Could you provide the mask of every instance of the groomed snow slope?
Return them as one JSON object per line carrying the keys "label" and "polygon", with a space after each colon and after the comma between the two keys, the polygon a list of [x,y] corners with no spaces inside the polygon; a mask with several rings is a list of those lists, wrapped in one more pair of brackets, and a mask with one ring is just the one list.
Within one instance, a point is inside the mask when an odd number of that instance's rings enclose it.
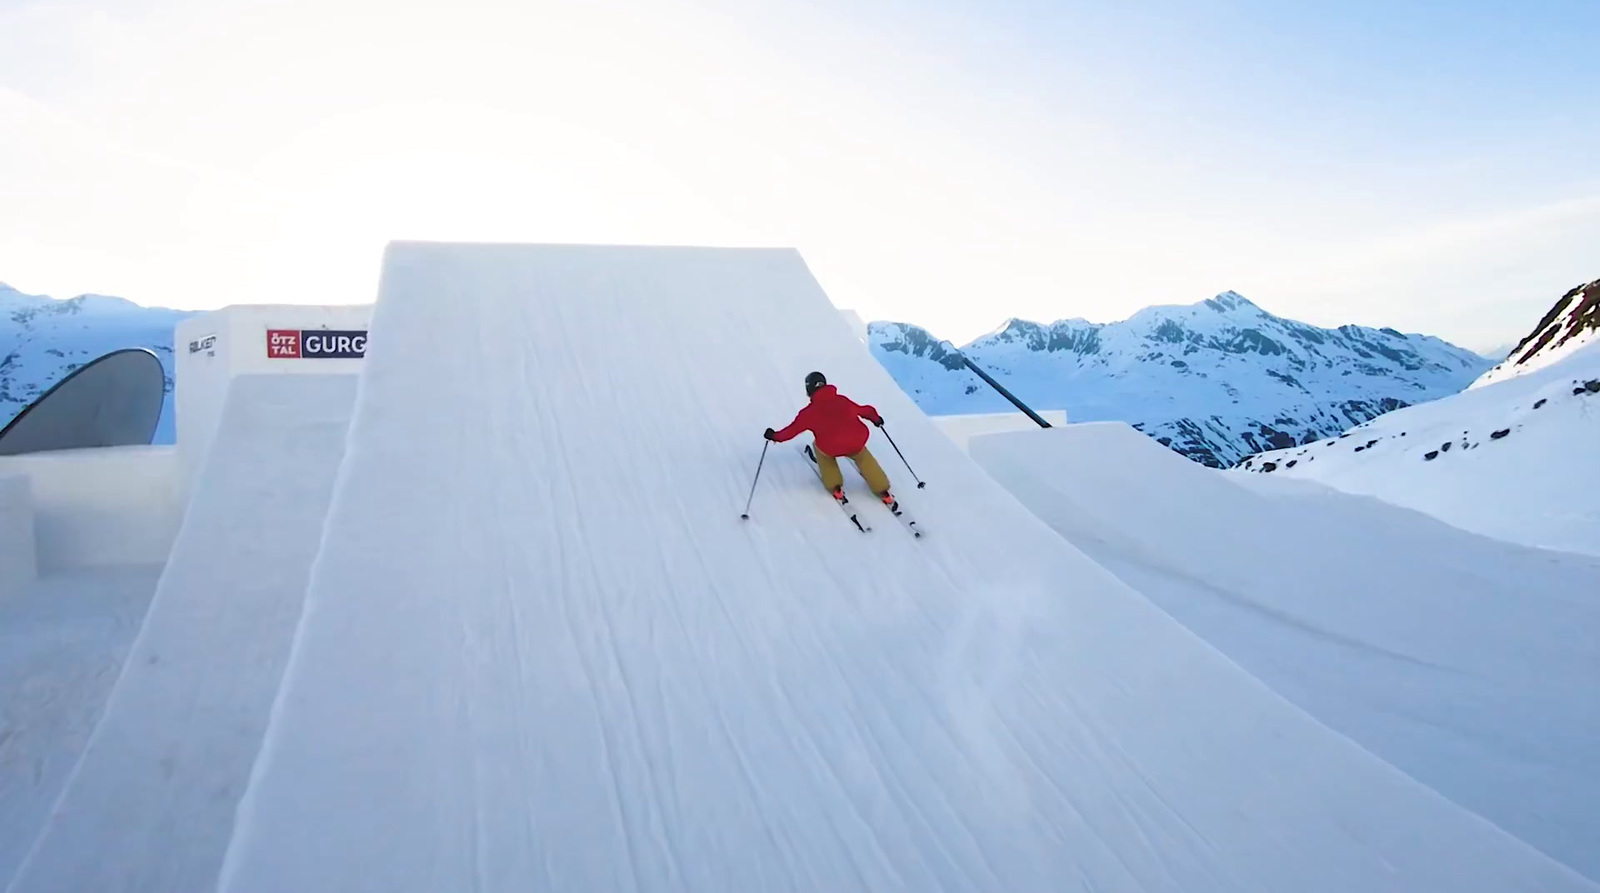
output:
{"label": "groomed snow slope", "polygon": [[975,438],[972,457],[1062,535],[1280,693],[1394,765],[1593,878],[1600,878],[1600,777],[1593,768],[1600,716],[1600,559],[1544,552],[1473,535],[1413,511],[1273,475],[1239,477],[1189,463],[1125,424],[1102,423]]}
{"label": "groomed snow slope", "polygon": [[1573,393],[1588,382],[1600,380],[1600,344],[1587,344],[1551,365],[1437,401],[1392,412],[1352,429],[1345,437],[1257,455],[1234,473],[1270,470],[1271,475],[1314,480],[1343,491],[1371,496],[1427,513],[1463,529],[1525,545],[1600,555],[1600,477],[1592,472],[1592,456],[1600,438],[1600,392]]}
{"label": "groomed snow slope", "polygon": [[60,793],[99,718],[154,591],[161,569],[157,566],[133,566],[45,576],[34,583],[23,597],[0,600],[0,890],[11,878]]}
{"label": "groomed snow slope", "polygon": [[[349,441],[288,668],[227,858],[222,891],[800,891],[933,890],[1594,891],[1594,885],[1427,789],[1295,709],[1068,545],[988,478],[921,414],[867,354],[793,251],[402,244],[390,246]],[[848,525],[790,446],[770,452],[750,521],[738,520],[765,428],[799,407],[803,374],[823,368],[846,392],[879,406],[930,488],[906,492],[931,534],[914,541],[877,507],[877,530],[865,536]]]}
{"label": "groomed snow slope", "polygon": [[17,872],[8,893],[208,891],[215,887],[239,798],[243,794],[284,667],[337,470],[357,384],[355,376],[283,375],[234,378],[219,429],[151,607],[97,728],[32,852]]}

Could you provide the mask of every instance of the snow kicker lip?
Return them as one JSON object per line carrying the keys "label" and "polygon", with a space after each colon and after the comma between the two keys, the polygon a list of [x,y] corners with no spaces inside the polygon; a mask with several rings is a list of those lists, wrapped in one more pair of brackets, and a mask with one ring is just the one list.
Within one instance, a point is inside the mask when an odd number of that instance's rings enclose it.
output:
{"label": "snow kicker lip", "polygon": [[[1100,890],[1428,890],[1585,889],[1581,879],[1313,721],[1063,541],[961,452],[867,354],[796,253],[788,250],[402,244],[389,247],[372,325],[386,347],[370,355],[288,668],[231,841],[220,893],[302,890],[792,890],[798,892],[1054,890],[1064,877]],[[917,503],[942,529],[935,541],[868,536],[830,521],[765,532],[714,522],[744,490],[751,431],[796,399],[794,381],[817,367],[897,420],[897,439],[934,486]],[[781,463],[763,511],[803,511],[825,495],[793,463]]]}

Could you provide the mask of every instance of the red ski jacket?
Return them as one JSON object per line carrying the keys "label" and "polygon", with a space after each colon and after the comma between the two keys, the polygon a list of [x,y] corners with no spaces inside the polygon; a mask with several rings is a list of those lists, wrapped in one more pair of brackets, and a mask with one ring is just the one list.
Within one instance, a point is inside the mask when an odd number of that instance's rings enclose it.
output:
{"label": "red ski jacket", "polygon": [[861,451],[868,442],[870,431],[859,419],[866,419],[875,423],[881,423],[881,416],[871,405],[860,405],[839,394],[835,386],[829,384],[821,387],[813,394],[808,405],[802,409],[791,423],[774,434],[774,440],[781,442],[789,440],[807,430],[814,432],[817,450],[834,457],[851,456]]}

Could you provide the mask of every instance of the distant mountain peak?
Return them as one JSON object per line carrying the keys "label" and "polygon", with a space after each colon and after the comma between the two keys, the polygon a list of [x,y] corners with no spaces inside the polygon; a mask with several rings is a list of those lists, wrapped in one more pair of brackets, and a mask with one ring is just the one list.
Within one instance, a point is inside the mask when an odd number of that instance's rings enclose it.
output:
{"label": "distant mountain peak", "polygon": [[1261,311],[1259,307],[1239,293],[1229,290],[1221,293],[1201,303],[1219,312],[1240,311]]}
{"label": "distant mountain peak", "polygon": [[[960,350],[1035,409],[1065,409],[1072,420],[1125,420],[1180,453],[1206,464],[1227,466],[1254,452],[1334,435],[1386,411],[1458,392],[1491,364],[1488,360],[1435,338],[1352,325],[1326,329],[1275,316],[1235,292],[1226,291],[1198,303],[1147,307],[1120,322],[1101,324],[1074,319],[1045,324],[1015,317]],[[868,346],[917,404],[930,414],[1009,411],[1010,405],[921,329],[901,323],[870,323]]]}

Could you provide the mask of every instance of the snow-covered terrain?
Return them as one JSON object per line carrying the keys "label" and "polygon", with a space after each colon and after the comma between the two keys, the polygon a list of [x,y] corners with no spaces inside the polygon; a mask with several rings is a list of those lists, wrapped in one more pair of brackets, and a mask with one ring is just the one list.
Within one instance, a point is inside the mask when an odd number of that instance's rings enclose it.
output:
{"label": "snow-covered terrain", "polygon": [[1392,503],[1420,510],[1461,528],[1523,544],[1600,555],[1600,478],[1591,472],[1592,458],[1600,441],[1600,343],[1589,342],[1543,366],[1428,404],[1400,410],[1351,429],[1346,435],[1295,448],[1264,453],[1247,459],[1237,471],[1310,479],[1349,492],[1375,496]]}
{"label": "snow-covered terrain", "polygon": [[61,790],[94,729],[156,584],[160,567],[142,567],[58,575],[36,582],[23,597],[0,600],[0,889],[4,889]]}
{"label": "snow-covered terrain", "polygon": [[120,298],[88,294],[65,300],[24,294],[0,283],[0,427],[73,370],[116,349],[139,347],[153,350],[161,360],[167,377],[167,395],[154,443],[172,443],[174,434],[171,398],[173,383],[173,327],[190,312],[140,306]]}
{"label": "snow-covered terrain", "polygon": [[[1228,467],[1249,454],[1334,435],[1384,412],[1456,393],[1491,366],[1490,360],[1432,337],[1350,325],[1328,330],[1274,316],[1231,291],[1195,305],[1150,307],[1121,322],[1106,325],[1066,319],[1047,326],[1015,319],[961,350],[1033,409],[1064,409],[1073,421],[1125,420],[1184,455],[1208,465]],[[870,327],[871,351],[922,409],[932,414],[1005,411],[1013,407],[924,330],[906,324],[875,322]]]}
{"label": "snow-covered terrain", "polygon": [[1477,380],[1471,387],[1479,387],[1535,371],[1558,361],[1600,337],[1600,279],[1571,290],[1560,298],[1529,335],[1511,349],[1507,357]]}
{"label": "snow-covered terrain", "polygon": [[341,453],[356,386],[355,376],[241,376],[233,380],[211,458],[199,473],[190,507],[143,625],[89,744],[8,893],[204,891],[214,889],[238,804],[257,752],[288,653]]}
{"label": "snow-covered terrain", "polygon": [[1551,553],[1476,536],[1411,510],[1276,475],[1235,475],[1187,462],[1119,422],[977,437],[969,445],[973,458],[1056,531],[1284,696],[1402,770],[1591,877],[1600,877],[1600,774],[1594,769],[1600,738],[1600,558]]}
{"label": "snow-covered terrain", "polygon": [[[946,439],[867,356],[793,251],[405,245],[391,247],[348,441],[287,669],[226,857],[221,891],[785,890],[1414,891],[1596,891],[1594,884],[1420,784],[1283,699],[1052,532]],[[914,541],[879,508],[867,535],[848,525],[794,449],[768,453],[750,521],[738,520],[766,428],[800,404],[800,378],[814,367],[880,410],[930,486],[902,491],[930,534]]]}

